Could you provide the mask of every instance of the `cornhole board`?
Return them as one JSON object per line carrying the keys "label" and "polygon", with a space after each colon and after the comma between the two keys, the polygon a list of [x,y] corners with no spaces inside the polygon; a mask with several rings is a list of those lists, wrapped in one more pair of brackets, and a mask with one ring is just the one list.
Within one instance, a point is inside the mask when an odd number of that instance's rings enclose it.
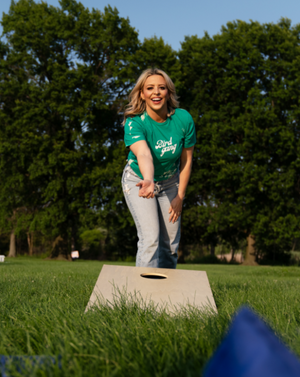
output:
{"label": "cornhole board", "polygon": [[113,306],[116,301],[124,294],[131,300],[136,300],[144,306],[152,302],[155,306],[157,310],[164,308],[169,313],[175,313],[191,306],[199,309],[217,313],[217,310],[207,276],[206,271],[192,271],[176,269],[149,268],[141,267],[133,267],[110,265],[103,265],[97,281],[86,308],[86,311],[97,305],[108,305]]}

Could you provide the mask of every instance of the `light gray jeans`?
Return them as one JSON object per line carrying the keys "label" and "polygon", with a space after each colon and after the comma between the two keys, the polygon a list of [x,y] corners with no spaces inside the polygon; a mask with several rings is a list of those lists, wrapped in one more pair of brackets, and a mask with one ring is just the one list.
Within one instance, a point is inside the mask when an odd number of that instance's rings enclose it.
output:
{"label": "light gray jeans", "polygon": [[139,189],[136,185],[141,179],[135,174],[131,167],[127,164],[123,172],[122,181],[122,187],[126,202],[135,222],[138,236],[138,249],[136,259],[136,266],[143,267],[166,268],[171,268],[175,269],[177,264],[177,254],[180,238],[180,226],[181,216],[175,223],[169,222],[169,209],[171,201],[176,197],[178,191],[179,179],[179,173],[168,179],[163,181],[155,182],[155,197],[151,199],[142,198],[138,196]]}

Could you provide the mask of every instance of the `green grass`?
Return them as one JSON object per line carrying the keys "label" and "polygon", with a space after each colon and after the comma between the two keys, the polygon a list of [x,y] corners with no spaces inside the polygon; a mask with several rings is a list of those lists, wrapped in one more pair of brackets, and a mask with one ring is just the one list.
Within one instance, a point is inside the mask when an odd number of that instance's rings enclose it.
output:
{"label": "green grass", "polygon": [[[133,303],[127,304],[121,299],[113,309],[104,308],[83,314],[103,263],[95,261],[78,261],[74,263],[42,260],[29,258],[15,258],[0,264],[0,355],[61,355],[61,370],[56,366],[31,371],[29,365],[24,376],[200,376],[205,364],[222,340],[233,314],[240,305],[248,304],[269,322],[276,334],[300,357],[300,267],[249,267],[230,265],[178,265],[180,269],[203,270],[207,272],[218,310],[218,316],[203,315],[196,310],[192,310],[180,316],[170,317],[164,313],[158,314],[151,308],[143,310]],[[118,263],[120,265],[133,265],[133,263]],[[18,376],[16,371],[12,376]]]}

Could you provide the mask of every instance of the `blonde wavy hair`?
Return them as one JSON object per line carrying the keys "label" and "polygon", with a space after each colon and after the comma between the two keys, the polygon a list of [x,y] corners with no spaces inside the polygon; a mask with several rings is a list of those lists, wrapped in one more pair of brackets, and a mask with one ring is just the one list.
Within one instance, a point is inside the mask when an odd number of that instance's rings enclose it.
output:
{"label": "blonde wavy hair", "polygon": [[169,95],[168,102],[167,100],[168,108],[168,117],[175,113],[175,109],[179,107],[178,96],[176,95],[176,91],[175,86],[170,77],[163,71],[159,69],[155,68],[151,68],[146,70],[141,74],[129,96],[129,103],[126,107],[124,114],[124,119],[123,124],[125,124],[127,118],[135,116],[144,113],[146,109],[146,105],[145,101],[141,97],[141,92],[148,77],[154,75],[158,75],[162,76],[165,80]]}

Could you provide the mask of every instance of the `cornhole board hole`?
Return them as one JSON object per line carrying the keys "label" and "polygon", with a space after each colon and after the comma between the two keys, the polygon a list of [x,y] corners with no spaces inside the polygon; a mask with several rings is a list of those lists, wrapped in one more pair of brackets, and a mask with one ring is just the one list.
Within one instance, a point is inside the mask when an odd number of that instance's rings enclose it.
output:
{"label": "cornhole board hole", "polygon": [[86,308],[86,311],[97,305],[108,305],[113,306],[124,293],[129,300],[136,300],[144,306],[152,302],[155,306],[157,311],[163,308],[170,313],[175,313],[191,306],[199,309],[217,313],[217,310],[207,276],[206,271],[195,271],[154,268],[135,267],[104,265],[103,266]]}

